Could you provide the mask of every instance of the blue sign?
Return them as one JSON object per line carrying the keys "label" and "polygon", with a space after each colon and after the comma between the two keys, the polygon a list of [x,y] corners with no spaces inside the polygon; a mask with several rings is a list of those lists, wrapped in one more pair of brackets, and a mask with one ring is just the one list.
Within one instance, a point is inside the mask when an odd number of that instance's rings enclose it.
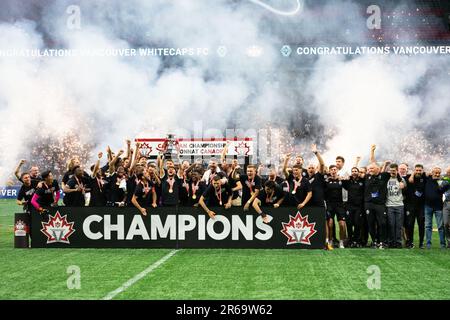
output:
{"label": "blue sign", "polygon": [[21,186],[0,186],[0,199],[16,199],[20,190]]}

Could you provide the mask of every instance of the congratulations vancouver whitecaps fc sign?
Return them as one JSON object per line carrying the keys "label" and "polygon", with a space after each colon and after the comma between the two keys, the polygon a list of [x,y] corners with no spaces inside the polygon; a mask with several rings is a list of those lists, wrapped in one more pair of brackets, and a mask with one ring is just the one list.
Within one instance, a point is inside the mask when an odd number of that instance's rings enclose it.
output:
{"label": "congratulations vancouver whitecaps fc sign", "polygon": [[216,215],[214,219],[205,214],[202,209],[186,207],[149,209],[146,217],[142,216],[135,208],[114,208],[108,207],[92,208],[86,207],[80,208],[60,207],[52,209],[46,217],[42,217],[34,211],[32,215],[32,247],[69,248],[290,248],[323,248],[324,238],[325,212],[320,208],[305,208],[300,211],[291,207],[265,210],[271,221],[266,225],[260,216],[253,211],[244,212],[241,206],[227,210],[220,208],[214,208]]}

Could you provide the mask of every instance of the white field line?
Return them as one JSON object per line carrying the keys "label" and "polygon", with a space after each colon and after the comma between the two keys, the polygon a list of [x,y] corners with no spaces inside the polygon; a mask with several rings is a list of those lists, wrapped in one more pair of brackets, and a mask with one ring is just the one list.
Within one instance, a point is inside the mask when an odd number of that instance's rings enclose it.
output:
{"label": "white field line", "polygon": [[152,272],[168,260],[180,250],[172,250],[172,251],[162,258],[149,266],[144,270],[130,279],[128,280],[118,288],[111,292],[106,295],[102,300],[110,300],[114,298],[114,297],[128,289],[131,286],[143,278],[147,275]]}

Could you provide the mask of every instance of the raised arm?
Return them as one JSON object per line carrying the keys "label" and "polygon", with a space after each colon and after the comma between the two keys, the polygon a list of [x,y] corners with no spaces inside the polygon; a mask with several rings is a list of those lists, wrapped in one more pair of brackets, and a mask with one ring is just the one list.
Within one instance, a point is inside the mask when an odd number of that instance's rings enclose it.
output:
{"label": "raised arm", "polygon": [[195,162],[193,163],[185,170],[185,174],[188,174],[195,168],[196,164]]}
{"label": "raised arm", "polygon": [[131,162],[130,171],[129,171],[131,174],[134,170],[138,160],[138,156],[140,153],[140,143],[138,142],[136,142],[135,153],[134,151],[133,160]]}
{"label": "raised arm", "polygon": [[325,164],[323,159],[320,153],[318,152],[316,144],[312,144],[311,148],[313,153],[314,153],[319,162],[319,173],[322,174],[323,174],[325,166]]}
{"label": "raised arm", "polygon": [[290,161],[291,154],[289,153],[290,154],[286,154],[284,160],[283,165],[283,167],[282,171],[285,176],[286,180],[289,176],[288,165],[289,159]]}
{"label": "raised arm", "polygon": [[159,172],[159,176],[161,179],[164,175],[164,157],[162,153],[159,153],[157,157],[157,164]]}
{"label": "raised arm", "polygon": [[239,168],[235,167],[237,168],[234,168],[231,175],[232,179],[238,181],[240,178],[240,174],[239,176],[238,171],[237,169]]}
{"label": "raised arm", "polygon": [[126,140],[127,149],[126,152],[126,157],[129,159],[131,159],[131,142],[130,140]]}
{"label": "raised arm", "polygon": [[412,172],[408,179],[408,182],[411,184],[415,183],[414,182],[414,178],[415,174],[416,173]]}
{"label": "raised arm", "polygon": [[116,164],[119,158],[124,152],[124,150],[119,150],[119,151],[116,155],[109,163],[109,169],[110,173],[113,173],[115,170]]}
{"label": "raised arm", "polygon": [[230,141],[227,141],[221,154],[221,158],[220,158],[222,166],[223,165],[227,165],[226,162],[226,154],[228,153],[228,149]]}
{"label": "raised arm", "polygon": [[15,170],[14,174],[19,181],[20,179],[20,170],[23,165],[26,162],[23,158],[19,163]]}
{"label": "raised arm", "polygon": [[164,158],[162,157],[165,157],[161,155],[160,159],[158,161],[159,177],[162,179],[163,178],[165,173],[164,170]]}
{"label": "raised arm", "polygon": [[183,170],[180,162],[178,162],[179,164],[178,168],[177,173],[178,178],[182,179],[185,178],[185,171]]}
{"label": "raised arm", "polygon": [[374,163],[376,162],[375,155],[376,145],[374,144],[371,145],[370,154],[370,163]]}
{"label": "raised arm", "polygon": [[385,161],[384,162],[380,172],[386,172],[386,168],[388,167],[391,162],[392,161],[387,160]]}
{"label": "raised arm", "polygon": [[161,181],[159,175],[157,171],[158,170],[157,168],[153,169],[152,167],[149,168],[153,171],[156,182],[157,185],[161,185]]}
{"label": "raised arm", "polygon": [[262,172],[264,168],[264,166],[265,165],[261,164],[258,166],[257,175],[261,177],[262,176]]}
{"label": "raised arm", "polygon": [[361,156],[357,156],[355,159],[354,167],[357,167],[358,169],[361,160]]}
{"label": "raised arm", "polygon": [[98,159],[94,167],[92,174],[92,178],[95,178],[96,177],[100,167],[100,161],[103,155],[103,154],[104,153],[100,152],[98,154]]}
{"label": "raised arm", "polygon": [[109,163],[112,159],[112,151],[109,145],[108,145],[106,150],[107,152],[107,157]]}

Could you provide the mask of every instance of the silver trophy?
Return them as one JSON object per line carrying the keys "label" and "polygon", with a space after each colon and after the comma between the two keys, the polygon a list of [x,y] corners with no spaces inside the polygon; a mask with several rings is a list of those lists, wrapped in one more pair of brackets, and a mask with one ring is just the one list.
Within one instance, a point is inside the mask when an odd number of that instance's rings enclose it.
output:
{"label": "silver trophy", "polygon": [[177,147],[178,143],[176,139],[174,134],[167,134],[167,137],[164,143],[163,154],[165,159],[170,159],[174,160],[178,159],[178,149]]}

